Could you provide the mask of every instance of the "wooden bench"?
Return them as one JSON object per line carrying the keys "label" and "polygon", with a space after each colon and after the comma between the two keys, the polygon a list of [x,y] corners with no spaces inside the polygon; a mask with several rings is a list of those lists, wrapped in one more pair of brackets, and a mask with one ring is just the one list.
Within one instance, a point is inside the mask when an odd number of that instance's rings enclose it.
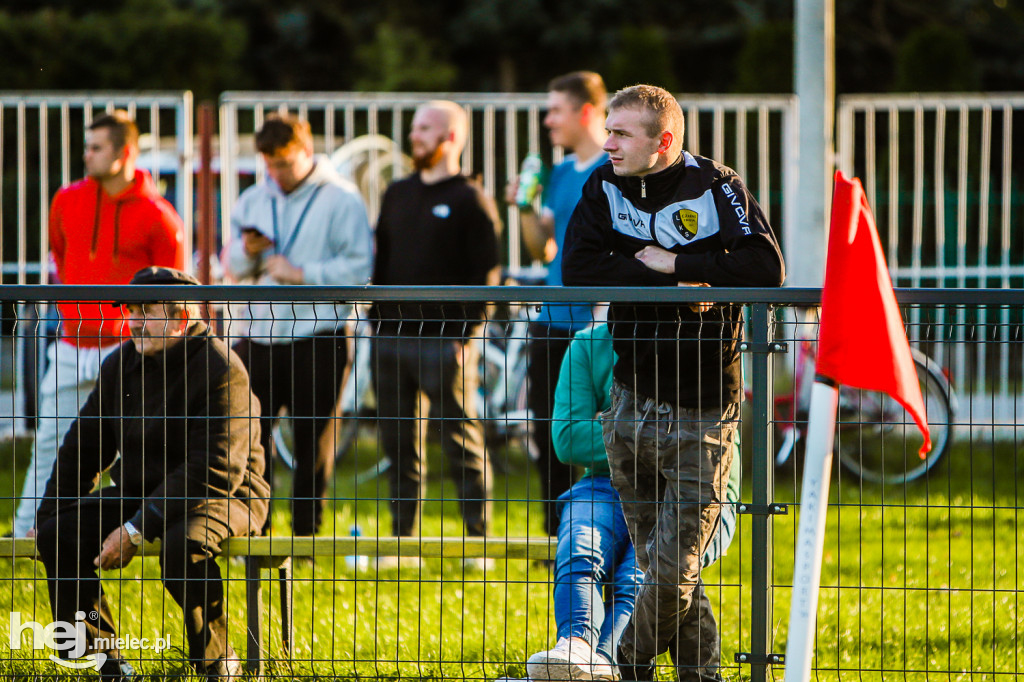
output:
{"label": "wooden bench", "polygon": [[[258,675],[262,675],[262,588],[261,573],[263,569],[276,570],[280,587],[281,641],[285,652],[291,653],[294,633],[291,559],[303,557],[315,558],[359,555],[370,556],[406,556],[426,558],[476,558],[550,560],[555,559],[556,539],[547,537],[526,538],[480,537],[372,537],[365,536],[304,537],[281,536],[277,537],[232,537],[222,544],[223,557],[244,557],[245,564],[247,631],[246,668]],[[35,540],[30,538],[0,538],[0,560],[37,559]],[[159,555],[160,545],[156,543],[144,543],[138,556],[154,557]]]}

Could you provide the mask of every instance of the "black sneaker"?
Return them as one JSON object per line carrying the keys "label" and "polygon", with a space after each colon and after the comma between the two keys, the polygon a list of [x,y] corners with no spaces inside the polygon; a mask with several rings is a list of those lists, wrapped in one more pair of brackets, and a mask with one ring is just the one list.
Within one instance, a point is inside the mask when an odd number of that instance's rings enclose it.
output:
{"label": "black sneaker", "polygon": [[126,660],[119,658],[109,658],[100,666],[99,671],[100,679],[104,682],[130,682],[135,679],[135,672],[132,666]]}
{"label": "black sneaker", "polygon": [[620,678],[624,682],[652,682],[655,680],[654,659],[644,664],[635,663],[631,663],[620,646],[617,653],[617,666]]}

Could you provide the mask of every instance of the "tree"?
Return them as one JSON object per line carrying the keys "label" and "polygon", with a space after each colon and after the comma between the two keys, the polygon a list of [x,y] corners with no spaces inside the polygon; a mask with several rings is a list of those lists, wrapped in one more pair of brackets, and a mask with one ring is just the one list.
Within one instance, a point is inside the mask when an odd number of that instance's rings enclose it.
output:
{"label": "tree", "polygon": [[129,0],[114,12],[89,12],[77,17],[68,9],[43,8],[35,12],[18,14],[0,12],[0,83],[9,88],[40,89],[191,89],[200,97],[215,97],[218,92],[236,84],[240,75],[238,60],[245,47],[245,30],[239,23],[225,20],[215,11],[197,12],[177,8],[168,0]]}
{"label": "tree", "polygon": [[744,44],[737,57],[736,64],[736,77],[733,90],[740,93],[789,93],[793,91],[794,84],[793,73],[793,25],[788,22],[768,22],[752,28],[748,33]]}
{"label": "tree", "polygon": [[402,91],[443,91],[450,88],[457,75],[455,67],[443,57],[439,56],[440,48],[431,41],[423,38],[414,27],[396,27],[383,21],[377,28],[374,42],[361,46],[357,51],[357,61],[360,75],[355,82],[355,90]]}
{"label": "tree", "polygon": [[913,30],[901,45],[897,53],[895,87],[896,91],[971,91],[976,89],[978,84],[977,71],[966,36],[954,29],[936,24],[933,24]]}
{"label": "tree", "polygon": [[606,73],[606,82],[610,89],[617,89],[639,83],[647,83],[654,84],[674,92],[678,90],[679,84],[673,69],[673,61],[664,29],[655,26],[645,27],[625,26],[620,33],[617,49],[609,61]]}

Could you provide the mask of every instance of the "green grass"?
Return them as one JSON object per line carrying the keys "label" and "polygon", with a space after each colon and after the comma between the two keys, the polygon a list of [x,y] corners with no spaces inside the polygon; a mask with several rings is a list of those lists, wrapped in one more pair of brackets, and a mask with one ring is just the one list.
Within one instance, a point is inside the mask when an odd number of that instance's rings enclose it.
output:
{"label": "green grass", "polygon": [[[833,477],[816,639],[816,679],[903,680],[1011,679],[1024,672],[1024,612],[1020,603],[1024,543],[1018,542],[1024,514],[1018,507],[1019,462],[1011,445],[959,445],[931,479],[895,489],[862,485],[840,472]],[[296,640],[289,664],[276,637],[280,622],[276,587],[264,590],[269,671],[280,678],[315,676],[319,679],[382,677],[493,679],[502,675],[523,676],[525,657],[554,643],[548,570],[524,561],[498,562],[495,572],[465,574],[459,560],[427,560],[421,570],[354,572],[339,556],[297,566],[294,587]],[[765,557],[751,548],[750,517],[741,517],[740,531],[726,558],[703,575],[722,630],[724,675],[731,679],[748,679],[750,668],[733,663],[734,653],[750,650],[751,566]],[[161,587],[157,562],[146,558],[105,580],[122,632],[148,636],[171,635],[174,645],[182,647],[180,611]],[[378,455],[373,438],[365,438],[357,455],[336,471],[332,506],[323,534],[345,535],[358,522],[364,535],[388,534],[390,526],[383,479],[354,486],[355,473],[369,467]],[[517,450],[508,452],[507,474],[495,477],[495,498],[493,513],[493,536],[540,534],[539,486],[530,465]],[[0,643],[8,639],[6,612],[13,609],[45,622],[49,614],[42,566],[28,561],[0,562]],[[785,652],[797,510],[794,504],[788,515],[774,517],[771,587],[773,652]],[[432,449],[422,535],[460,534],[461,524],[454,488],[443,474],[443,458]],[[222,562],[228,583],[232,644],[241,655],[245,649],[243,568],[240,563]],[[136,660],[139,669],[160,679],[184,672],[180,647],[156,659]],[[52,664],[29,663],[20,652],[0,652],[0,676],[55,670]],[[797,503],[797,474],[778,473],[776,501]],[[274,533],[288,533],[289,517],[283,501],[275,508]],[[13,489],[10,473],[0,468],[0,496]],[[10,519],[10,501],[2,500],[0,518]],[[744,497],[750,499],[749,452]],[[0,462],[10,462],[13,452],[0,450]],[[280,476],[278,490],[288,490],[286,477]]]}

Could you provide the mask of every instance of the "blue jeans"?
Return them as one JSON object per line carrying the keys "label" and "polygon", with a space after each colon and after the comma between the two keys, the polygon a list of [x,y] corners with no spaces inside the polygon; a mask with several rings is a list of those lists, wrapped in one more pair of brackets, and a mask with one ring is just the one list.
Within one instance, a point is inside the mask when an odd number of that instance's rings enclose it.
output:
{"label": "blue jeans", "polygon": [[559,497],[560,519],[554,579],[554,604],[558,638],[581,637],[610,661],[614,662],[617,642],[632,614],[637,590],[643,579],[643,573],[637,566],[635,552],[629,536],[618,495],[607,476],[584,477]]}

